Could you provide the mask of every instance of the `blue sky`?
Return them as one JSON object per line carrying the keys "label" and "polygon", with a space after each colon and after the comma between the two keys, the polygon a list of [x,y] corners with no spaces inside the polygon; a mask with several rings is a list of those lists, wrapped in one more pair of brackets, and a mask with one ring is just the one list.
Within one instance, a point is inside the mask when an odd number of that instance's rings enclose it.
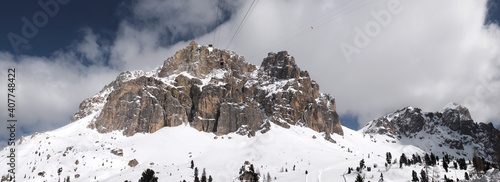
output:
{"label": "blue sky", "polygon": [[[127,1],[120,1],[116,0],[102,1],[95,0],[81,1],[73,0],[64,5],[58,3],[59,7],[57,13],[54,17],[50,17],[47,24],[39,29],[37,35],[29,39],[30,48],[21,50],[20,52],[15,52],[7,36],[1,36],[0,43],[0,49],[6,51],[21,54],[39,56],[49,56],[57,50],[66,48],[74,42],[82,37],[81,29],[85,27],[92,27],[92,29],[110,40],[114,35],[118,27],[119,20],[127,15]],[[38,5],[38,1],[22,0],[17,1],[2,1],[0,8],[1,15],[0,20],[2,27],[0,30],[0,35],[6,35],[11,32],[22,36],[22,30],[23,22],[20,18],[25,17],[32,22],[35,14],[43,9]],[[45,3],[50,1],[41,1]],[[52,6],[48,6],[54,10]]]}
{"label": "blue sky", "polygon": [[[46,0],[34,0],[0,1],[0,57],[3,80],[6,67],[16,67],[20,70],[19,111],[22,116],[21,133],[25,135],[54,129],[68,123],[81,101],[93,95],[124,70],[150,70],[161,65],[163,61],[192,40],[205,44],[212,43],[219,47],[232,49],[245,56],[249,62],[258,65],[268,52],[287,50],[293,55],[301,68],[310,71],[312,78],[320,83],[322,92],[329,93],[336,97],[342,124],[356,130],[370,120],[406,106],[420,107],[427,111],[436,111],[451,101],[471,105],[472,116],[480,122],[493,122],[498,126],[500,116],[498,112],[500,99],[497,95],[498,71],[494,67],[499,65],[497,52],[500,16],[500,8],[492,1],[461,0],[459,4],[451,0],[437,2],[429,0],[416,2],[405,0],[399,0],[401,12],[393,13],[387,26],[383,25],[379,33],[371,39],[368,46],[363,46],[357,54],[352,54],[352,61],[345,61],[346,55],[341,48],[342,43],[352,44],[357,35],[355,31],[378,21],[376,14],[387,10],[393,0],[375,1],[348,1],[340,0],[321,3],[283,0],[259,2],[233,43],[228,46],[228,37],[233,34],[250,5],[249,1],[228,1],[219,5],[218,12],[216,0],[170,0],[166,1],[148,0],[143,1],[93,0],[80,1]],[[8,37],[9,33],[23,37],[24,16],[33,24],[33,16],[44,10],[38,3],[57,2],[58,10],[32,37],[16,51]],[[4,117],[6,113],[2,111],[0,115]]]}

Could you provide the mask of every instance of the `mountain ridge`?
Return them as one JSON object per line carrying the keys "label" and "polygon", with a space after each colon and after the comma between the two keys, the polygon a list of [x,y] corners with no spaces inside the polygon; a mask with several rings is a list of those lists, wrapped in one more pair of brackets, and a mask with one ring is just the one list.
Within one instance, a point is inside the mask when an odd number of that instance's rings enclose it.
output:
{"label": "mountain ridge", "polygon": [[[440,153],[447,152],[458,157],[465,157],[472,158],[474,154],[496,163],[500,162],[500,131],[494,127],[492,123],[478,123],[473,120],[468,109],[464,106],[456,103],[450,103],[441,110],[434,112],[423,112],[421,108],[406,107],[398,110],[390,114],[378,118],[369,122],[361,130],[364,134],[377,135],[384,135],[399,141],[408,141],[408,143],[429,151]],[[450,153],[448,149],[455,150],[455,153]]]}
{"label": "mountain ridge", "polygon": [[256,66],[246,62],[244,58],[231,51],[221,50],[191,42],[186,48],[182,49],[166,60],[161,67],[149,72],[138,71],[121,73],[116,80],[107,85],[96,95],[83,101],[71,121],[75,121],[95,112],[98,113],[89,127],[94,128],[101,132],[109,132],[115,130],[123,130],[124,135],[130,136],[138,132],[154,132],[163,127],[177,126],[183,123],[188,123],[199,131],[211,132],[222,135],[238,131],[242,134],[253,136],[257,131],[266,132],[269,128],[269,121],[286,128],[292,125],[303,125],[319,132],[325,132],[327,139],[332,133],[343,134],[336,108],[335,99],[328,94],[319,93],[319,85],[309,77],[309,72],[301,70],[296,64],[294,58],[285,51],[274,53],[269,53],[260,66]]}

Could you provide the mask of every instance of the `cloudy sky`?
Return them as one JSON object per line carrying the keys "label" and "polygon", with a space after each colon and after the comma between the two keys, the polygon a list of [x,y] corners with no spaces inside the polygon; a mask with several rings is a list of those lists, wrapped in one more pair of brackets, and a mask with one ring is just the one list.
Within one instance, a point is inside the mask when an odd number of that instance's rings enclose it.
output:
{"label": "cloudy sky", "polygon": [[[201,44],[212,44],[220,48],[233,50],[246,57],[247,62],[259,65],[268,52],[288,50],[301,68],[310,72],[312,78],[319,82],[321,91],[335,96],[342,124],[357,129],[377,117],[407,106],[419,107],[426,111],[439,111],[449,102],[461,103],[470,108],[473,118],[478,122],[492,122],[498,127],[500,123],[500,83],[499,79],[500,59],[500,8],[494,1],[480,0],[370,0],[314,0],[310,1],[292,0],[128,0],[124,1],[74,0],[0,1],[0,84],[0,101],[5,107],[7,102],[7,68],[16,68],[17,74],[16,104],[19,134],[24,135],[55,129],[68,123],[78,108],[80,102],[96,93],[120,73],[127,70],[150,70],[161,65],[163,61],[193,40]],[[2,121],[0,136],[2,143],[7,137],[6,122]],[[5,109],[0,109],[0,117],[5,120],[8,113]],[[247,13],[247,19],[242,21]]]}

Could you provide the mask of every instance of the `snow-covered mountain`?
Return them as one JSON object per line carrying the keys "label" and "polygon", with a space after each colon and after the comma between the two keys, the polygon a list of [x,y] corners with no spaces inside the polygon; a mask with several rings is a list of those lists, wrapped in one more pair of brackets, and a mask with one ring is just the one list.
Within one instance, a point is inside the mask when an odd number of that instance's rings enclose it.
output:
{"label": "snow-covered mountain", "polygon": [[90,127],[102,133],[118,130],[122,130],[124,135],[131,136],[136,133],[147,132],[152,133],[166,126],[168,127],[188,124],[200,131],[211,132],[221,135],[237,132],[244,133],[253,136],[257,131],[264,132],[269,130],[270,122],[286,127],[290,125],[303,125],[319,132],[325,132],[327,139],[332,133],[343,134],[333,97],[319,92],[319,85],[309,77],[309,72],[300,70],[293,58],[285,51],[277,53],[269,53],[268,57],[264,59],[260,67],[247,63],[244,58],[231,51],[221,50],[191,42],[189,46],[179,51],[173,56],[165,61],[163,66],[150,72],[135,71],[122,73],[117,79],[108,85],[101,92],[81,103],[79,111],[75,114],[73,122],[96,112],[95,118],[90,122]]}
{"label": "snow-covered mountain", "polygon": [[368,123],[361,131],[365,134],[386,136],[386,141],[397,141],[403,144],[416,146],[426,151],[436,153],[441,153],[445,152],[456,157],[461,157],[472,158],[475,152],[479,156],[487,159],[487,160],[496,162],[500,161],[500,131],[496,129],[491,123],[487,124],[474,122],[467,108],[457,103],[450,103],[440,111],[436,112],[423,112],[420,108],[407,107],[399,110],[386,116],[383,116]]}
{"label": "snow-covered mountain", "polygon": [[[16,181],[111,181],[138,181],[146,169],[152,169],[159,181],[195,181],[195,170],[200,178],[203,171],[216,182],[227,182],[253,179],[257,175],[260,181],[304,181],[309,182],[354,181],[358,175],[369,181],[411,181],[413,171],[425,171],[430,178],[442,180],[446,177],[463,181],[466,173],[472,176],[471,180],[495,181],[500,179],[499,170],[490,169],[482,177],[474,176],[474,167],[469,164],[463,169],[451,167],[446,171],[441,165],[445,152],[452,157],[451,162],[456,162],[463,157],[471,161],[474,150],[489,161],[497,159],[494,154],[499,140],[485,139],[499,132],[490,125],[474,123],[466,108],[454,104],[440,112],[424,113],[420,109],[408,107],[372,121],[360,131],[354,131],[340,125],[333,96],[319,92],[319,85],[314,82],[306,71],[300,70],[292,57],[286,51],[269,54],[260,67],[245,62],[244,58],[233,52],[192,43],[167,60],[162,66],[150,72],[136,71],[122,73],[98,93],[83,102],[70,124],[55,130],[23,137],[16,142]],[[399,165],[401,155],[422,157],[431,152],[441,159],[438,165],[427,165],[423,162],[412,161],[412,165]],[[10,146],[0,152],[0,163],[9,164]],[[0,165],[0,174],[8,179],[9,165]],[[358,171],[349,170],[360,166],[362,159],[365,165]],[[387,163],[388,152],[393,156]]]}

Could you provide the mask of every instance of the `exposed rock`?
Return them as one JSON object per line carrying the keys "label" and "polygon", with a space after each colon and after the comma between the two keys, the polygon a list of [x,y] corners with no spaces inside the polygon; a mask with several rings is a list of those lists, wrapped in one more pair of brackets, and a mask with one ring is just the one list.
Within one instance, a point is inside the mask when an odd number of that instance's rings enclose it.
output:
{"label": "exposed rock", "polygon": [[111,153],[121,157],[122,155],[123,157],[123,150],[121,149],[114,149],[110,151]]}
{"label": "exposed rock", "polygon": [[[101,92],[81,103],[80,108],[74,117],[73,121],[95,114],[89,127],[103,133],[122,129],[124,135],[129,136],[139,133],[152,133],[162,128],[187,124],[200,131],[211,132],[217,135],[223,135],[234,132],[250,136],[254,136],[257,131],[264,133],[269,130],[271,122],[286,128],[292,125],[299,125],[309,127],[318,132],[325,132],[327,139],[332,133],[343,134],[333,97],[319,92],[319,85],[309,77],[309,73],[301,70],[296,64],[294,58],[285,51],[277,53],[269,53],[268,57],[264,59],[260,67],[247,63],[244,58],[231,51],[215,49],[211,50],[206,46],[201,46],[193,42],[189,46],[179,51],[173,56],[167,59],[161,67],[150,72],[135,71],[121,73],[114,82],[108,84]],[[219,58],[225,61],[223,67],[219,63]]]}
{"label": "exposed rock", "polygon": [[[420,140],[426,139],[431,137],[439,139],[437,140],[432,139],[432,143],[438,145],[430,148],[434,152],[440,150],[441,147],[446,147],[458,151],[457,154],[466,155],[471,158],[474,151],[488,160],[496,162],[500,160],[500,144],[500,131],[494,127],[491,123],[487,124],[474,122],[467,108],[458,104],[453,103],[445,107],[442,111],[434,112],[423,112],[418,108],[407,107],[386,116],[381,117],[368,123],[362,132],[366,134],[377,134],[386,135],[395,139],[410,138],[420,138]],[[424,149],[428,147],[419,144],[426,142],[413,143],[413,144]]]}
{"label": "exposed rock", "polygon": [[44,171],[42,171],[38,173],[38,176],[45,177],[46,172]]}
{"label": "exposed rock", "polygon": [[128,166],[133,167],[137,166],[139,164],[137,160],[135,159],[131,160],[130,160],[128,164]]}

